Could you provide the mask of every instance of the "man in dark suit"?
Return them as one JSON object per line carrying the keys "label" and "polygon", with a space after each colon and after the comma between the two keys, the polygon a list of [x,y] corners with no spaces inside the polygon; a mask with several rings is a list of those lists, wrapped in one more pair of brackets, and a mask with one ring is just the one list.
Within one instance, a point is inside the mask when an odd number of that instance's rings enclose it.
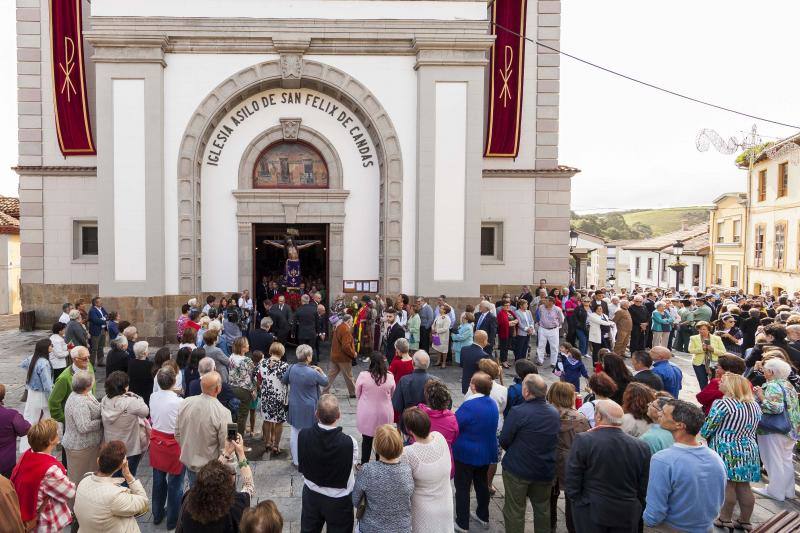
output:
{"label": "man in dark suit", "polygon": [[[409,407],[416,406],[421,403],[425,403],[425,397],[424,392],[425,384],[430,380],[437,380],[438,378],[428,373],[427,371],[430,364],[430,356],[425,352],[420,350],[412,356],[414,371],[402,377],[397,385],[392,397],[392,403],[394,411],[402,413]],[[400,428],[403,432],[402,416],[400,422]],[[391,347],[394,351],[394,342]]]}
{"label": "man in dark suit", "polygon": [[327,336],[328,325],[329,323],[327,319],[327,310],[323,304],[320,303],[316,305],[316,314],[315,318],[317,334],[314,341],[314,364],[318,364],[321,356],[321,345],[325,340]]}
{"label": "man in dark suit", "polygon": [[248,338],[251,351],[262,351],[266,357],[269,357],[269,348],[275,340],[274,335],[269,331],[272,326],[273,322],[272,318],[266,317],[261,320],[260,327],[253,330],[249,333]]}
{"label": "man in dark suit", "polygon": [[292,314],[290,308],[285,302],[285,297],[282,295],[278,297],[278,302],[270,307],[269,311],[269,315],[273,320],[273,330],[277,336],[278,340],[285,345],[288,339],[291,326],[290,327]]}
{"label": "man in dark suit", "polygon": [[92,306],[88,314],[88,329],[90,336],[90,340],[91,352],[90,357],[91,363],[95,366],[105,366],[104,360],[104,352],[105,336],[107,329],[108,314],[102,306],[102,301],[100,297],[94,297],[92,300]]}
{"label": "man in dark suit", "polygon": [[313,348],[318,331],[317,328],[317,309],[316,304],[311,303],[310,295],[304,294],[300,298],[301,304],[295,312],[294,317],[298,327],[297,332],[297,340],[298,344],[307,344]]}
{"label": "man in dark suit", "polygon": [[630,352],[644,350],[647,337],[647,331],[651,315],[647,310],[643,304],[643,299],[640,295],[636,295],[633,300],[633,304],[629,306],[628,310],[631,317],[632,325],[630,347]]}
{"label": "man in dark suit", "polygon": [[478,371],[478,364],[480,359],[492,357],[484,351],[484,347],[487,343],[487,333],[481,329],[475,332],[473,339],[473,344],[463,347],[461,351],[462,381],[462,393],[465,394],[469,388],[471,379],[474,373]]}
{"label": "man in dark suit", "polygon": [[604,299],[604,293],[602,290],[598,290],[593,294],[594,301],[601,305],[604,314],[609,315],[609,311],[608,304]]}
{"label": "man in dark suit", "polygon": [[396,311],[391,308],[386,311],[386,327],[384,336],[385,340],[384,353],[388,363],[390,364],[394,356],[395,350],[395,342],[397,339],[405,337],[405,331],[401,325],[397,321]]}
{"label": "man in dark suit", "polygon": [[487,343],[484,347],[484,350],[487,354],[492,355],[497,331],[497,319],[490,311],[490,303],[486,301],[482,301],[479,305],[479,312],[476,318],[476,331],[479,330],[485,331],[487,335]]}
{"label": "man in dark suit", "polygon": [[651,368],[653,363],[652,358],[648,352],[644,351],[637,351],[632,354],[632,362],[634,370],[634,374],[633,381],[639,382],[644,384],[656,391],[660,391],[664,389],[663,381],[660,376],[654,373]]}
{"label": "man in dark suit", "polygon": [[592,431],[576,434],[568,458],[565,471],[565,493],[572,503],[572,513],[576,531],[583,533],[636,533],[642,515],[647,491],[651,452],[648,444],[621,431],[623,409],[612,400],[599,400],[595,406],[595,426]]}
{"label": "man in dark suit", "polygon": [[262,276],[262,281],[256,284],[256,308],[259,309],[262,307],[262,303],[267,297],[267,293],[269,286],[268,280],[267,276]]}

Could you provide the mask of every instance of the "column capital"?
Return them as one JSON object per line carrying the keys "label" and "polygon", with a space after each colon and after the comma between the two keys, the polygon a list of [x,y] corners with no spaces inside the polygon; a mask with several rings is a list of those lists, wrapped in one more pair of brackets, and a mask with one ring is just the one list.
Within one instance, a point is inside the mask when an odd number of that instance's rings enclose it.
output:
{"label": "column capital", "polygon": [[166,68],[165,52],[169,42],[167,36],[112,36],[85,32],[86,40],[94,46],[94,53],[90,59],[95,63],[156,63]]}
{"label": "column capital", "polygon": [[414,67],[415,70],[428,66],[476,66],[485,67],[489,61],[487,53],[494,41],[494,35],[483,35],[460,39],[438,39],[434,38],[414,39],[411,46],[417,55],[417,61]]}

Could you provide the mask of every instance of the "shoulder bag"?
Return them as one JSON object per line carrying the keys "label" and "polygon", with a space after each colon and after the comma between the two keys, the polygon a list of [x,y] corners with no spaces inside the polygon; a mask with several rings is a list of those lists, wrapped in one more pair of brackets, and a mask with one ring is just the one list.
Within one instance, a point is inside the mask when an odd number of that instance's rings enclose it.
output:
{"label": "shoulder bag", "polygon": [[791,432],[792,427],[788,412],[788,406],[786,400],[786,393],[785,388],[781,387],[783,394],[783,402],[784,408],[782,412],[777,414],[770,414],[764,413],[758,425],[758,429],[770,433],[787,435]]}

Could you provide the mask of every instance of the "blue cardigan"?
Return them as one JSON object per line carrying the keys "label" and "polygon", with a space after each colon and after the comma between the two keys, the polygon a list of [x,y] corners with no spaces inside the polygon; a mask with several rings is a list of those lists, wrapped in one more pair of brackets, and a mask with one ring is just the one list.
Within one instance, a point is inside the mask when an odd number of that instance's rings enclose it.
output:
{"label": "blue cardigan", "polygon": [[656,310],[654,310],[651,315],[651,328],[653,332],[669,332],[674,319],[665,312],[664,314],[660,313]]}
{"label": "blue cardigan", "polygon": [[497,404],[491,397],[480,395],[464,402],[455,413],[459,428],[459,434],[453,445],[453,454],[455,461],[474,466],[482,466],[498,462],[497,450],[498,446],[496,434],[499,416]]}

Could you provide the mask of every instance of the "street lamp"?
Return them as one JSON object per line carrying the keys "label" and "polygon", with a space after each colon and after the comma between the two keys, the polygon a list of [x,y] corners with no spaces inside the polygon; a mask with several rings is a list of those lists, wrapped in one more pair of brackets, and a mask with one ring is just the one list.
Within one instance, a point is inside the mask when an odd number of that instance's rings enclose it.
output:
{"label": "street lamp", "polygon": [[579,234],[573,229],[572,229],[569,234],[569,240],[570,252],[571,252],[577,247]]}
{"label": "street lamp", "polygon": [[684,250],[684,245],[681,240],[677,240],[672,244],[673,254],[676,258],[675,263],[668,266],[675,271],[676,275],[676,280],[675,289],[676,293],[680,294],[679,283],[680,285],[681,274],[687,265],[681,262],[681,256]]}

